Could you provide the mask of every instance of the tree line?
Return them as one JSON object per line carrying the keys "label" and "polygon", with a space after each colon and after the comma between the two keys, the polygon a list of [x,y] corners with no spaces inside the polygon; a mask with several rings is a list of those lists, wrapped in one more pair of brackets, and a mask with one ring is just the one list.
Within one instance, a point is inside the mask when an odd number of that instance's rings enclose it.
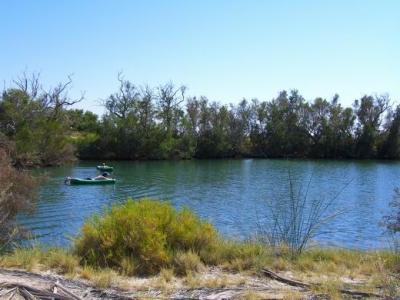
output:
{"label": "tree line", "polygon": [[48,90],[43,89],[38,75],[25,76],[15,81],[13,86],[4,90],[0,99],[0,141],[4,140],[13,145],[12,159],[16,165],[26,166],[37,165],[56,165],[72,160],[76,156],[82,159],[126,159],[130,160],[153,159],[228,158],[246,157],[269,158],[298,158],[369,159],[373,158],[396,159],[400,158],[400,106],[394,106],[387,95],[366,95],[357,100],[349,107],[342,107],[336,94],[331,100],[318,97],[308,102],[297,90],[283,91],[270,101],[250,100],[244,99],[235,105],[218,103],[203,96],[195,97],[188,96],[186,88],[169,83],[155,87],[136,85],[118,74],[119,89],[104,100],[105,114],[100,117],[91,112],[70,108],[83,98],[71,99],[68,95],[71,79]]}
{"label": "tree line", "polygon": [[[138,86],[119,76],[119,90],[105,100],[106,113],[99,119],[90,112],[74,111],[74,130],[95,133],[90,142],[81,147],[79,152],[81,158],[118,159],[168,159],[249,157],[268,158],[374,158],[397,159],[400,154],[400,106],[394,107],[387,95],[376,96],[366,95],[354,101],[352,107],[344,107],[340,104],[338,94],[329,100],[318,97],[312,102],[306,101],[297,90],[279,92],[277,97],[269,101],[250,100],[244,99],[236,105],[224,105],[203,97],[191,97],[186,95],[186,88],[170,83],[153,88]],[[79,128],[79,124],[86,124],[84,128]]]}

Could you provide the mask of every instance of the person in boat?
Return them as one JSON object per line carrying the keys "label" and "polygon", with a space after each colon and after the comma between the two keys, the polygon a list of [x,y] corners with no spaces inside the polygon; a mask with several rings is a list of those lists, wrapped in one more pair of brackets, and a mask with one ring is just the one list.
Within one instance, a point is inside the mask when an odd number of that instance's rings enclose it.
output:
{"label": "person in boat", "polygon": [[100,175],[93,178],[95,180],[104,180],[109,179],[109,173],[105,172]]}

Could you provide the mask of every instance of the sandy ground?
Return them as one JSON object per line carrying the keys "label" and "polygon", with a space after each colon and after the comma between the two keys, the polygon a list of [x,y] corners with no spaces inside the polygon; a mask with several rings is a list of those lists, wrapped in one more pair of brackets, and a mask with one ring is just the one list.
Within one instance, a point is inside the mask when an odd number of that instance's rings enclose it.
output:
{"label": "sandy ground", "polygon": [[235,274],[223,274],[216,270],[211,271],[204,274],[198,284],[213,285],[211,284],[222,285],[218,280],[223,280],[225,287],[213,287],[209,286],[188,288],[185,284],[184,280],[175,278],[165,286],[161,286],[160,280],[156,278],[126,278],[123,280],[116,280],[117,283],[112,288],[104,289],[99,289],[93,286],[87,281],[80,279],[69,279],[51,272],[28,272],[20,270],[10,269],[0,269],[0,299],[9,299],[10,293],[2,296],[7,290],[3,285],[8,283],[8,288],[13,284],[29,286],[40,290],[53,291],[53,287],[56,282],[78,297],[85,299],[210,299],[273,299],[291,299],[290,295],[297,294],[301,292],[306,299],[315,298],[306,292],[296,288],[271,280],[250,276]]}
{"label": "sandy ground", "polygon": [[[13,269],[0,269],[0,299],[39,299],[37,298],[24,298],[17,295],[11,296],[11,287],[17,285],[25,285],[40,290],[54,292],[55,283],[72,293],[72,297],[61,298],[64,299],[179,299],[206,299],[210,300],[235,299],[328,299],[330,298],[314,294],[300,288],[295,287],[264,277],[258,277],[253,275],[225,273],[216,268],[208,270],[194,278],[189,283],[187,278],[179,278],[173,277],[168,283],[161,277],[140,278],[132,277],[115,277],[111,288],[101,289],[97,288],[85,280],[78,278],[70,279],[52,272],[29,272]],[[62,295],[60,288],[55,291]],[[281,274],[289,276],[291,274]]]}

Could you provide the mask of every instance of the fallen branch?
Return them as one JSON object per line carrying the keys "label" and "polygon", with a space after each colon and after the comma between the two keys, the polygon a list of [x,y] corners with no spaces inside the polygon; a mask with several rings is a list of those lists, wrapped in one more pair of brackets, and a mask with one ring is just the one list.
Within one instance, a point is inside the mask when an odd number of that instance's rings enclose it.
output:
{"label": "fallen branch", "polygon": [[[310,289],[314,287],[319,287],[322,285],[315,283],[311,284],[302,282],[300,281],[283,277],[272,271],[268,269],[264,268],[263,270],[262,268],[262,273],[268,277],[280,282],[287,284],[292,286],[299,287],[306,289]],[[386,297],[375,293],[359,291],[346,289],[339,289],[340,293],[349,295],[353,296],[366,297],[374,297],[379,298],[390,299],[390,297]]]}
{"label": "fallen branch", "polygon": [[4,284],[0,284],[0,288],[3,289],[10,289],[10,291],[8,291],[4,294],[7,294],[12,291],[13,291],[12,296],[18,293],[26,299],[32,300],[43,299],[67,300],[76,300],[69,296],[59,295],[61,294],[56,294],[50,291],[37,289],[27,285],[16,283],[10,283]]}
{"label": "fallen branch", "polygon": [[[56,288],[60,289],[63,293],[75,300],[83,300],[82,298],[76,295],[71,292],[65,287],[62,285],[57,281],[54,285],[54,289],[56,290]],[[57,292],[55,291],[53,292],[57,294]]]}

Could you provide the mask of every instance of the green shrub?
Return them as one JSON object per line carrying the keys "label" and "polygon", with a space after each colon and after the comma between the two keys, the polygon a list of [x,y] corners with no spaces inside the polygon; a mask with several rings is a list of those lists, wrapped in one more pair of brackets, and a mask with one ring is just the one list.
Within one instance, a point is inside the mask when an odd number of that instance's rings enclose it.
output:
{"label": "green shrub", "polygon": [[187,208],[180,211],[175,210],[169,203],[147,199],[136,201],[130,199],[125,204],[114,206],[105,212],[104,216],[96,216],[87,221],[83,226],[79,235],[75,240],[75,251],[82,259],[84,263],[94,266],[116,268],[123,272],[141,275],[149,275],[158,273],[161,268],[172,266],[175,256],[178,252],[186,252],[190,250],[198,254],[202,252],[206,253],[208,249],[212,248],[217,239],[217,233],[211,224],[201,220]]}

